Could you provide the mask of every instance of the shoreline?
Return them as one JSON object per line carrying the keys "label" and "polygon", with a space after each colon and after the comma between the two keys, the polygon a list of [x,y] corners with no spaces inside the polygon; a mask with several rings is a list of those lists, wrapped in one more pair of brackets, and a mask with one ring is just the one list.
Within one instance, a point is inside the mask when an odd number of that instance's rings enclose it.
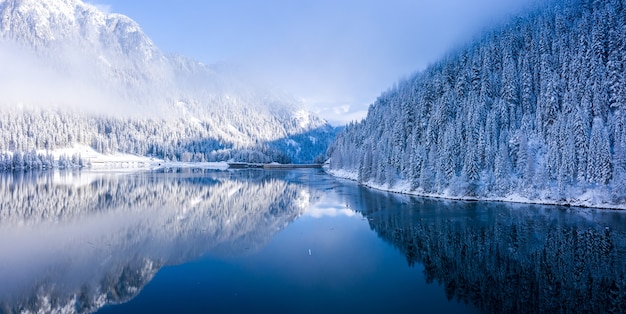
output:
{"label": "shoreline", "polygon": [[370,183],[359,183],[356,174],[349,171],[341,170],[334,170],[323,167],[325,173],[336,178],[346,179],[357,183],[365,187],[384,192],[420,197],[445,200],[449,200],[471,202],[495,202],[521,204],[538,205],[544,205],[566,207],[620,211],[626,213],[626,204],[611,204],[595,203],[587,200],[564,202],[555,201],[543,199],[529,199],[518,194],[511,194],[507,196],[494,198],[484,197],[467,197],[428,193],[420,193],[416,191],[412,191],[408,188],[409,184],[404,181],[399,181],[399,183],[391,187]]}

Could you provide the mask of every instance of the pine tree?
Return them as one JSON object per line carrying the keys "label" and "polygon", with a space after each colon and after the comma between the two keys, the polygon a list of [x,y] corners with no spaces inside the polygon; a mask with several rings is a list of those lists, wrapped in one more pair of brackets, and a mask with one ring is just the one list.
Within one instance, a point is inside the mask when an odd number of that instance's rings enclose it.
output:
{"label": "pine tree", "polygon": [[585,106],[578,106],[576,111],[574,112],[572,130],[573,131],[574,145],[576,156],[576,171],[577,175],[576,178],[579,183],[583,183],[587,182],[587,175],[586,171],[587,167],[588,149],[589,137],[590,131],[588,126],[589,124],[586,120],[582,109],[580,108]]}
{"label": "pine tree", "polygon": [[603,185],[608,183],[611,178],[612,173],[612,169],[610,151],[610,145],[608,135],[604,123],[601,118],[594,118],[592,127],[589,147],[588,170],[587,176],[590,182]]}

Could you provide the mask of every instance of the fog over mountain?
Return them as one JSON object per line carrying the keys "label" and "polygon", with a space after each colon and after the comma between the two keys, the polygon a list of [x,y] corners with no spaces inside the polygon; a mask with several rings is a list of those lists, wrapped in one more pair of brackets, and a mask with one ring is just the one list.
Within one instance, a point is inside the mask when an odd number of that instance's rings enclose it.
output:
{"label": "fog over mountain", "polygon": [[626,202],[626,77],[624,73],[626,58],[626,8],[623,1],[565,0],[550,2],[539,9],[512,20],[505,26],[487,33],[474,43],[451,53],[425,70],[401,82],[382,94],[370,108],[366,120],[348,126],[337,138],[328,153],[334,173],[354,178],[365,184],[417,194],[470,199],[485,199],[622,208]]}
{"label": "fog over mountain", "polygon": [[86,144],[103,153],[120,152],[177,160],[191,160],[198,161],[231,159],[253,161],[309,162],[323,152],[335,132],[325,121],[305,110],[294,97],[259,88],[233,73],[180,56],[169,55],[160,51],[133,20],[123,15],[105,13],[79,0],[1,0],[0,5],[0,62],[3,66],[3,75],[0,79],[0,108],[4,117],[11,116],[11,120],[3,119],[0,131],[0,151],[24,152],[69,147],[75,144]]}

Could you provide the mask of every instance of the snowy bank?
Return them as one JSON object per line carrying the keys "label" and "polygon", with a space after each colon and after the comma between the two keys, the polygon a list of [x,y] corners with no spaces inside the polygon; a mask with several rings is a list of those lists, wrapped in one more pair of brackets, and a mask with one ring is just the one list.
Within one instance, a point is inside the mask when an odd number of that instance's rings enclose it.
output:
{"label": "snowy bank", "polygon": [[[360,182],[359,184],[373,189],[390,192],[423,197],[470,201],[488,201],[517,203],[547,205],[568,206],[620,210],[626,210],[626,204],[614,204],[607,201],[609,197],[606,192],[598,190],[589,189],[576,198],[564,201],[547,198],[530,198],[517,193],[513,193],[503,197],[474,197],[460,196],[447,193],[438,194],[434,193],[420,193],[419,191],[411,190],[411,183],[405,180],[398,180],[395,184],[391,185],[385,184],[378,184],[372,181],[364,183]],[[324,167],[325,172],[335,177],[354,181],[358,181],[358,173],[355,171],[351,171],[343,169],[331,169],[328,167]],[[542,193],[546,195],[549,193]]]}
{"label": "snowy bank", "polygon": [[174,162],[152,157],[121,153],[107,154],[103,154],[96,151],[90,146],[77,144],[71,147],[52,150],[37,150],[26,153],[0,152],[0,170],[45,169],[65,169],[88,168],[94,170],[105,171],[109,170],[113,171],[126,170],[152,170],[160,168],[194,168],[224,170],[228,168],[227,162]]}

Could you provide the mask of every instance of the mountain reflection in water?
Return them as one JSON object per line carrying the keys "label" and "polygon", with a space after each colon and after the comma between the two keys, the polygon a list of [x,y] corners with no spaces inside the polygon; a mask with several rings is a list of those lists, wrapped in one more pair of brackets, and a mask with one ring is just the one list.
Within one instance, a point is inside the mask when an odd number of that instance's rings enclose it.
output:
{"label": "mountain reflection in water", "polygon": [[[454,302],[468,303],[485,312],[500,313],[529,312],[626,312],[626,212],[495,203],[442,201],[418,198],[369,190],[353,183],[334,179],[317,170],[273,171],[221,171],[181,169],[131,173],[65,172],[31,172],[0,175],[0,313],[59,312],[92,313],[107,304],[125,303],[137,296],[163,266],[184,264],[210,254],[218,256],[254,256],[262,252],[278,232],[290,226],[303,227],[292,223],[304,215],[310,217],[344,215],[374,231],[380,239],[399,250],[391,250],[392,257],[408,268],[423,268],[423,276],[407,280],[424,283]],[[345,288],[348,284],[337,280],[355,278],[333,273],[326,274],[338,278],[335,282],[347,309],[357,303],[374,311],[362,296]],[[356,246],[373,247],[371,237],[359,237],[363,242],[354,244],[354,239],[332,239],[340,250]],[[412,298],[396,312],[415,312]],[[377,278],[386,278],[391,269],[376,268],[367,271],[381,273]],[[320,310],[334,312],[322,299],[316,299]],[[393,282],[391,286],[399,292],[410,286]],[[324,271],[352,271],[341,267],[325,267]],[[369,283],[374,291],[383,285],[378,281]]]}
{"label": "mountain reflection in water", "polygon": [[299,216],[307,207],[311,197],[302,187],[275,176],[270,177],[259,171],[249,172],[222,172],[195,170],[177,170],[130,174],[34,172],[0,175],[0,251],[2,255],[0,265],[0,312],[92,312],[105,304],[125,302],[134,297],[163,265],[183,263],[211,251],[220,254],[249,254],[261,248],[272,236]]}

